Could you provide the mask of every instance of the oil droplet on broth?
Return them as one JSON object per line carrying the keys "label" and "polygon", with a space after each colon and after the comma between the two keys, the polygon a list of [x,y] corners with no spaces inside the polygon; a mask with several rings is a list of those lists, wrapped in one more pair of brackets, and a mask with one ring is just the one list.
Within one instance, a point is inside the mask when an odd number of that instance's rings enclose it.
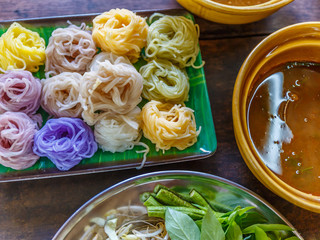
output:
{"label": "oil droplet on broth", "polygon": [[290,185],[302,191],[320,196],[320,181],[318,180],[320,175],[320,127],[320,85],[320,64],[312,63],[299,63],[290,63],[277,67],[256,81],[250,94],[249,103],[247,107],[247,119],[250,136],[258,153],[266,165],[284,181]]}

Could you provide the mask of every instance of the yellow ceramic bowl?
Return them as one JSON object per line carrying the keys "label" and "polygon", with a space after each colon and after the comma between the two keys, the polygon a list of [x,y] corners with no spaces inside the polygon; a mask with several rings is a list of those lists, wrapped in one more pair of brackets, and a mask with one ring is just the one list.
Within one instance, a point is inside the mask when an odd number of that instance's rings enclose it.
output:
{"label": "yellow ceramic bowl", "polygon": [[250,169],[259,180],[267,187],[275,193],[296,205],[309,210],[320,213],[320,196],[316,196],[302,192],[290,186],[278,178],[263,162],[256,151],[249,135],[247,123],[247,112],[248,96],[255,80],[255,77],[259,74],[264,74],[272,68],[282,63],[294,61],[320,62],[320,22],[307,22],[289,26],[279,30],[270,35],[257,45],[244,62],[238,74],[234,88],[233,99],[233,106],[232,110],[235,135],[238,146],[243,158]]}
{"label": "yellow ceramic bowl", "polygon": [[213,0],[176,0],[179,4],[194,14],[205,19],[215,22],[229,24],[241,24],[253,22],[260,20],[272,14],[284,6],[288,4],[294,0],[271,0],[262,4],[249,6],[234,6],[222,4],[218,3]]}

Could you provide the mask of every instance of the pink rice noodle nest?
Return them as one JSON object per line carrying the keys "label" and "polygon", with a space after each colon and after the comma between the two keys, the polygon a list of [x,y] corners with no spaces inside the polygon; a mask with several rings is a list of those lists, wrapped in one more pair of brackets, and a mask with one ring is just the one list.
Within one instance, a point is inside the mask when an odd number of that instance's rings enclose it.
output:
{"label": "pink rice noodle nest", "polygon": [[41,87],[41,83],[39,79],[33,77],[32,72],[21,70],[16,70],[10,71],[0,75],[0,113],[3,113],[7,111],[17,112],[21,112],[25,113],[29,115],[33,114],[37,111],[40,106]]}
{"label": "pink rice noodle nest", "polygon": [[32,120],[29,116],[24,113],[20,112],[6,112],[0,115],[0,164],[17,170],[25,169],[32,166],[39,159],[38,155],[34,154],[33,150],[34,136],[38,129],[37,123]]}

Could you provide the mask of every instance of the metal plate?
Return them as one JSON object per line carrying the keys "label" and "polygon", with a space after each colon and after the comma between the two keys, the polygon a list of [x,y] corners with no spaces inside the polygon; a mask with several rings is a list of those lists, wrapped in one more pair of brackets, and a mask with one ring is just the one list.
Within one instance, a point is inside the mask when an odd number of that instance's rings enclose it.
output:
{"label": "metal plate", "polygon": [[[234,207],[239,205],[243,207],[248,206],[255,206],[257,211],[263,214],[270,223],[286,224],[294,228],[281,214],[268,203],[260,197],[251,191],[237,184],[223,178],[204,173],[191,171],[160,171],[146,174],[134,177],[117,184],[105,190],[91,199],[79,209],[66,221],[53,238],[53,240],[57,240],[64,239],[64,240],[79,239],[84,232],[84,228],[89,222],[92,217],[102,217],[107,211],[117,207],[137,204],[142,205],[138,198],[140,194],[147,191],[153,191],[154,186],[160,183],[168,187],[177,186],[190,189],[194,188],[204,193],[215,192],[217,201],[223,198],[223,202],[228,205]],[[295,231],[296,236],[303,240],[303,238]]]}

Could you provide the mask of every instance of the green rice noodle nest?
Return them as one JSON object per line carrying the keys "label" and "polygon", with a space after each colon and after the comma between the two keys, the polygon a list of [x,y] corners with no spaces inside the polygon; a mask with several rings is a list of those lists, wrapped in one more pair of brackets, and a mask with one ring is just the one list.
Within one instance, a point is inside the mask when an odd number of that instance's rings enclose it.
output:
{"label": "green rice noodle nest", "polygon": [[199,51],[199,45],[198,41],[199,35],[199,26],[194,24],[193,21],[183,16],[170,16],[156,13],[151,16],[149,20],[152,24],[150,25],[148,34],[147,39],[147,46],[145,52],[146,58],[162,58],[167,59],[176,63],[182,68],[186,67],[191,66],[195,68],[199,68],[203,65],[195,66],[195,62]]}
{"label": "green rice noodle nest", "polygon": [[143,88],[142,95],[145,99],[162,101],[176,103],[181,103],[188,100],[189,85],[189,81],[188,76],[185,70],[178,67],[173,64],[168,60],[164,59],[151,60],[148,64],[141,67],[139,71],[143,78]]}

